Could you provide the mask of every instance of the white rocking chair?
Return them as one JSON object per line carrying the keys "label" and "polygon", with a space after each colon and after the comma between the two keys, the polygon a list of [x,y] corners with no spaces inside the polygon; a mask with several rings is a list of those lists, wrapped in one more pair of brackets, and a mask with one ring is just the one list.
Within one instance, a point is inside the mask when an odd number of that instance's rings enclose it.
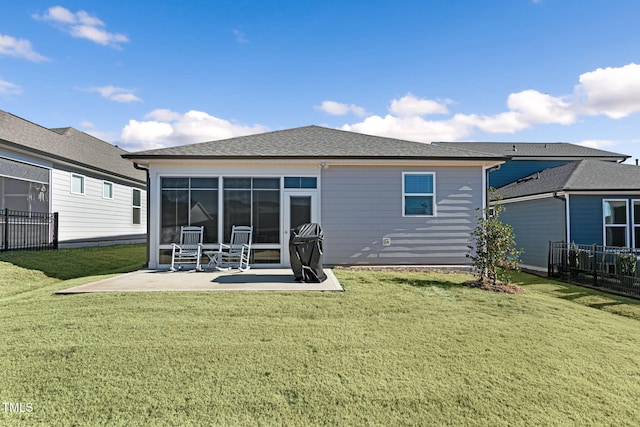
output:
{"label": "white rocking chair", "polygon": [[172,243],[172,257],[170,271],[182,270],[182,263],[196,263],[196,271],[203,271],[200,262],[202,254],[202,247],[204,230],[204,226],[182,226],[180,236],[180,244]]}
{"label": "white rocking chair", "polygon": [[229,244],[220,243],[218,251],[209,251],[204,253],[211,259],[207,268],[214,266],[219,270],[223,271],[233,268],[237,268],[241,271],[245,271],[250,269],[249,263],[252,237],[252,226],[236,226],[232,226],[231,240]]}

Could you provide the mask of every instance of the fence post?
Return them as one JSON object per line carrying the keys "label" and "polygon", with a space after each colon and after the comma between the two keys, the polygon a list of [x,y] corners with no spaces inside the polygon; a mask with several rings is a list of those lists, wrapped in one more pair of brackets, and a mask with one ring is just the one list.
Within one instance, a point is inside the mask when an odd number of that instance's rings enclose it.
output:
{"label": "fence post", "polygon": [[58,231],[59,213],[54,211],[53,216],[53,247],[54,249],[58,249]]}
{"label": "fence post", "polygon": [[8,214],[8,208],[4,208],[4,231],[3,236],[4,234],[3,245],[3,250],[8,250],[9,246],[9,240],[8,235],[9,231]]}
{"label": "fence post", "polygon": [[593,274],[594,286],[598,287],[597,270],[597,254],[596,249],[597,251],[597,246],[595,243],[592,246],[593,260]]}

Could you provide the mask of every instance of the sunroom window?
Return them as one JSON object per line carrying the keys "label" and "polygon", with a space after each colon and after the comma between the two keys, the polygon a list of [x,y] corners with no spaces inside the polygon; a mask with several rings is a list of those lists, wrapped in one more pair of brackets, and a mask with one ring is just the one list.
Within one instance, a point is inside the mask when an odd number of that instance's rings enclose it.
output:
{"label": "sunroom window", "polygon": [[180,234],[180,227],[186,225],[195,225],[204,226],[204,243],[218,243],[218,178],[165,177],[161,179],[162,195],[161,208],[162,212],[161,223],[161,243],[179,242]]}

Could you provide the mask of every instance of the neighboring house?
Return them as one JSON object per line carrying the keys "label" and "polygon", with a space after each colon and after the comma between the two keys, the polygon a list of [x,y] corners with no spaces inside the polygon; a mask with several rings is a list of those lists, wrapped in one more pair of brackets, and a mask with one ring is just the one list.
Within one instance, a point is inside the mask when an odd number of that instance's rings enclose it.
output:
{"label": "neighboring house", "polygon": [[489,186],[498,188],[539,171],[566,164],[570,162],[586,159],[619,162],[627,160],[630,156],[568,143],[525,143],[521,142],[509,143],[483,142],[439,142],[434,144],[444,147],[466,149],[510,157],[510,161],[490,173],[489,178]]}
{"label": "neighboring house", "polygon": [[563,241],[571,243],[640,248],[640,167],[612,162],[593,160],[581,160],[538,172],[497,189],[497,194],[503,198],[501,202],[505,209],[501,216],[502,221],[513,227],[518,247],[523,248],[522,262],[526,266],[547,270],[548,241]]}
{"label": "neighboring house", "polygon": [[28,212],[59,212],[58,240],[62,246],[96,245],[113,243],[146,242],[146,174],[121,157],[126,151],[72,128],[47,129],[11,114],[0,110],[0,208]]}
{"label": "neighboring house", "polygon": [[232,225],[252,225],[254,229],[252,251],[254,264],[289,265],[289,231],[301,223],[318,222],[324,231],[324,263],[328,265],[470,265],[467,257],[470,235],[476,224],[476,218],[486,204],[486,171],[508,160],[503,156],[367,135],[313,126],[299,128],[176,147],[130,153],[122,156],[149,170],[150,268],[166,267],[170,263],[171,243],[178,241],[180,225],[203,225],[205,229],[205,248],[216,248],[219,242],[228,242]]}

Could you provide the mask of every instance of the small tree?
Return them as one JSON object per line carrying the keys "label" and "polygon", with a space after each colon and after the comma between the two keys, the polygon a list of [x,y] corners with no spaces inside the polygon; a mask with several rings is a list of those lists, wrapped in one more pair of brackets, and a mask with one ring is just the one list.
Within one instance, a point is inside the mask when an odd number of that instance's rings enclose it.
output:
{"label": "small tree", "polygon": [[[477,217],[477,224],[471,235],[472,244],[468,248],[473,252],[466,255],[472,260],[480,280],[487,280],[494,286],[498,280],[508,281],[510,278],[508,274],[508,270],[518,270],[519,258],[522,251],[515,247],[515,236],[510,225],[502,223],[499,218],[504,209],[500,202],[500,198],[497,198],[492,211],[487,208],[484,209],[484,215]],[[490,188],[490,195],[494,195],[494,190]]]}

